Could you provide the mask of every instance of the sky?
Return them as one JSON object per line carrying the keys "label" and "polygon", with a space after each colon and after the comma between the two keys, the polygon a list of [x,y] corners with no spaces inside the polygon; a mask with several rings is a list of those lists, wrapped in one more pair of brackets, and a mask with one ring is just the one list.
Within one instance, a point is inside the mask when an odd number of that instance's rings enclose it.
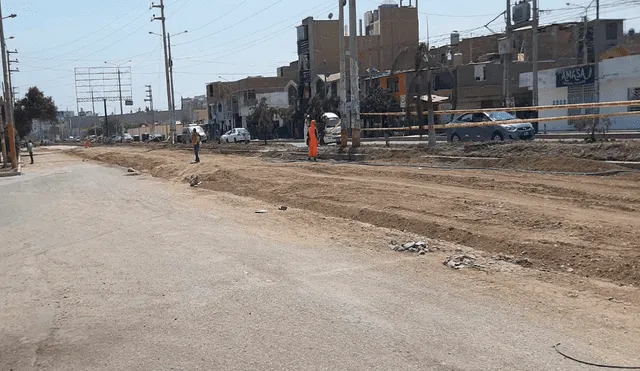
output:
{"label": "sky", "polygon": [[[13,85],[18,88],[18,96],[23,96],[29,87],[36,86],[54,99],[59,109],[77,111],[74,68],[107,66],[105,62],[130,66],[134,105],[124,111],[145,107],[145,85],[152,85],[155,109],[166,109],[168,105],[164,69],[162,38],[148,32],[162,33],[160,21],[151,21],[154,14],[160,16],[159,8],[150,9],[151,1],[143,0],[30,0],[2,0],[3,17],[15,12],[17,18],[4,20],[5,36],[9,50],[17,50],[19,72],[13,74]],[[338,14],[338,0],[165,0],[166,31],[177,36],[171,38],[174,67],[174,86],[177,108],[180,103],[179,98],[205,94],[205,84],[214,81],[239,79],[251,75],[275,76],[277,68],[297,59],[296,26],[309,15],[317,19],[327,19],[329,13]],[[453,1],[419,0],[420,38],[425,41],[428,35],[431,46],[446,44],[451,31],[458,30],[463,38],[504,30],[504,19],[498,15],[507,7],[504,0],[461,0]],[[565,0],[540,0],[541,24],[580,20],[591,0],[575,0],[568,7]],[[640,0],[601,0],[601,18],[626,18],[625,31],[632,27],[640,33]],[[376,9],[382,0],[357,0],[358,18],[362,18],[365,11]],[[107,102],[108,113],[119,112],[119,102]],[[594,6],[588,9],[589,18],[595,18]],[[91,103],[82,103],[81,108],[91,111]],[[485,24],[497,17],[486,29]],[[96,107],[98,114],[104,109]]]}

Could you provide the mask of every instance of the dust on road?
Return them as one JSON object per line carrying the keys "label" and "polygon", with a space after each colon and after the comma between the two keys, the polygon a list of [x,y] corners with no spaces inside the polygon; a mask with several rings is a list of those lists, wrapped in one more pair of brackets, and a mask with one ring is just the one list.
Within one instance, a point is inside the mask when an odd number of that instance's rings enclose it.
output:
{"label": "dust on road", "polygon": [[191,155],[184,151],[125,147],[111,148],[103,147],[73,151],[81,157],[145,171],[157,177],[185,182],[192,174],[198,174],[204,188],[313,211],[329,216],[349,219],[457,243],[492,253],[501,253],[528,258],[536,269],[557,271],[610,280],[622,284],[640,285],[640,177],[637,173],[605,177],[564,176],[500,171],[466,170],[445,170],[411,167],[362,166],[358,164],[281,162],[255,157],[204,155],[203,164],[190,164]]}

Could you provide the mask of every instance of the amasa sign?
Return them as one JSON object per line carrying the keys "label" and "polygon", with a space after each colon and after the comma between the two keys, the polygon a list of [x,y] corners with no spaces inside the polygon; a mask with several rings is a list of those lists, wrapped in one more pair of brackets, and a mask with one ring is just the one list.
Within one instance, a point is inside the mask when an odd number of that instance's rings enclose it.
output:
{"label": "amasa sign", "polygon": [[593,65],[588,65],[584,66],[581,66],[558,69],[556,72],[556,87],[563,87],[581,85],[589,84],[593,84],[595,80],[595,71]]}

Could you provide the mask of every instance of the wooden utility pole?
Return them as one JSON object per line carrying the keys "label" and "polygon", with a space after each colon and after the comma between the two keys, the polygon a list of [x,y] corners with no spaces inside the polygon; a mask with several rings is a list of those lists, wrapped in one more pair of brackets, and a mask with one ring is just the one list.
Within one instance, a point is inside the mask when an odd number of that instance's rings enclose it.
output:
{"label": "wooden utility pole", "polygon": [[13,103],[11,98],[12,94],[9,82],[9,72],[7,55],[2,16],[2,6],[0,2],[0,37],[1,47],[4,84],[5,116],[7,123],[7,131],[9,138],[9,146],[12,168],[18,168],[18,163],[17,148],[15,139]]}
{"label": "wooden utility pole", "polygon": [[[167,36],[166,27],[166,23],[164,0],[160,0],[160,4],[158,5],[152,4],[152,8],[160,8],[161,14],[160,18],[154,15],[153,20],[160,20],[162,25],[162,33],[164,53],[165,65],[165,75],[167,90],[168,110],[172,111],[172,104],[173,100],[171,88],[170,73],[168,50]],[[176,125],[175,118],[172,114],[170,130],[171,134],[171,140],[172,144],[175,144],[176,132]]]}

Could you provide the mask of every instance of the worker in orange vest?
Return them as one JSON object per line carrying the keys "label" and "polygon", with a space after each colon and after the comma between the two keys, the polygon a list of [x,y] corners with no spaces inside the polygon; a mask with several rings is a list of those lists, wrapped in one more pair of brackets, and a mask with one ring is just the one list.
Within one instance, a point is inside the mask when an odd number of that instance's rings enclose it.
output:
{"label": "worker in orange vest", "polygon": [[309,136],[309,160],[317,161],[318,153],[318,135],[316,121],[312,119],[309,129],[308,138]]}

